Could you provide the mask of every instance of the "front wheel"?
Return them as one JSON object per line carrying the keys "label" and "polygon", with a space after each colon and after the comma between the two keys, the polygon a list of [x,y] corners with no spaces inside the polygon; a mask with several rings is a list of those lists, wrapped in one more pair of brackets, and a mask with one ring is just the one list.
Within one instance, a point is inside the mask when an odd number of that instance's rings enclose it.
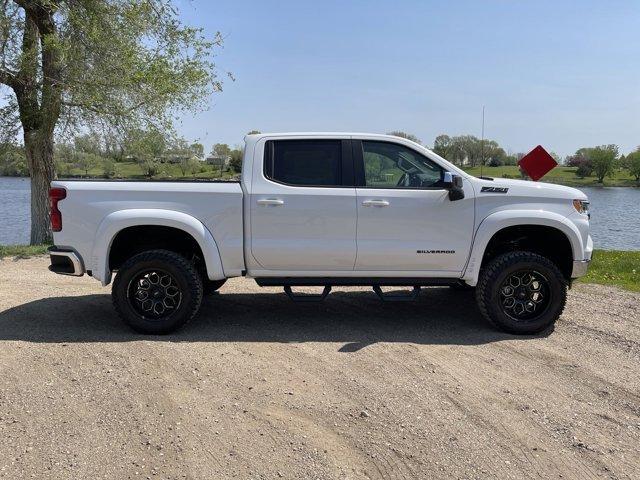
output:
{"label": "front wheel", "polygon": [[148,334],[167,334],[180,328],[195,316],[200,307],[203,293],[202,280],[193,264],[179,254],[165,250],[150,250],[136,255],[127,260],[119,269],[112,287],[112,301],[119,316],[131,327],[138,332]]}
{"label": "front wheel", "polygon": [[548,259],[535,253],[519,251],[503,254],[492,260],[481,272],[476,291],[477,302],[482,315],[492,324],[503,331],[515,334],[535,334],[552,326],[562,313],[566,302],[567,283],[559,269]]}

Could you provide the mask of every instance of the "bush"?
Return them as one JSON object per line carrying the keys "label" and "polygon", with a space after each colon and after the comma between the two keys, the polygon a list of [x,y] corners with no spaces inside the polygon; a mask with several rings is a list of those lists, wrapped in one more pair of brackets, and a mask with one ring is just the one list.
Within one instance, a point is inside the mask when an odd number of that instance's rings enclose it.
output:
{"label": "bush", "polygon": [[0,143],[0,176],[27,176],[29,174],[24,151],[12,144]]}
{"label": "bush", "polygon": [[159,163],[154,159],[148,158],[146,159],[138,159],[138,163],[142,171],[142,174],[150,178],[156,175],[160,172],[160,167]]}
{"label": "bush", "polygon": [[572,166],[577,167],[576,172],[575,172],[578,177],[583,178],[591,176],[593,172],[593,167],[591,161],[588,159],[583,157],[578,161],[574,161]]}
{"label": "bush", "polygon": [[0,176],[13,176],[17,177],[24,176],[29,176],[28,168],[25,159],[15,156],[17,157],[9,157],[0,159]]}
{"label": "bush", "polygon": [[575,172],[578,177],[583,178],[591,176],[593,172],[593,169],[589,162],[585,162],[578,166],[578,167]]}
{"label": "bush", "polygon": [[229,167],[233,172],[240,173],[242,169],[242,163],[243,151],[239,149],[236,149],[231,152],[230,156]]}
{"label": "bush", "polygon": [[569,167],[579,167],[583,162],[588,161],[587,157],[582,154],[574,154],[576,155],[568,156],[566,159],[566,165]]}
{"label": "bush", "polygon": [[72,174],[73,164],[63,161],[57,161],[55,165],[57,174],[61,176],[66,177],[70,176]]}
{"label": "bush", "polygon": [[118,173],[117,171],[117,167],[116,162],[112,159],[108,158],[103,161],[103,176],[108,179],[116,177]]}

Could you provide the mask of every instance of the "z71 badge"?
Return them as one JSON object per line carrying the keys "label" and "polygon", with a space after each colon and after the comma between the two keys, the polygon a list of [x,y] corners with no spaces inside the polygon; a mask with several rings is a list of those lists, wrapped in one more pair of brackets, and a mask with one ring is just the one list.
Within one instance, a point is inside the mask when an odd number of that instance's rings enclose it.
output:
{"label": "z71 badge", "polygon": [[502,193],[506,194],[508,192],[508,188],[506,187],[497,187],[483,186],[481,189],[481,193]]}

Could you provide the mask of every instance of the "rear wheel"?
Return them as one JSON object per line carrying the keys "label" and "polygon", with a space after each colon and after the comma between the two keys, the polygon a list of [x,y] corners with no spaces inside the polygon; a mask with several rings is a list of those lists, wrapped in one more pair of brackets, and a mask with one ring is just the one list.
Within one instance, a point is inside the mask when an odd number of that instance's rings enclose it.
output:
{"label": "rear wheel", "polygon": [[492,324],[501,330],[516,334],[535,334],[552,326],[562,313],[566,300],[567,283],[559,270],[550,260],[537,254],[529,252],[510,252],[495,258],[481,272],[476,291],[476,296],[481,313]]}
{"label": "rear wheel", "polygon": [[193,264],[179,254],[165,250],[150,250],[133,256],[122,265],[117,274],[112,289],[112,301],[119,316],[131,327],[138,332],[150,334],[165,334],[177,330],[194,317],[200,308],[203,290],[201,278]]}

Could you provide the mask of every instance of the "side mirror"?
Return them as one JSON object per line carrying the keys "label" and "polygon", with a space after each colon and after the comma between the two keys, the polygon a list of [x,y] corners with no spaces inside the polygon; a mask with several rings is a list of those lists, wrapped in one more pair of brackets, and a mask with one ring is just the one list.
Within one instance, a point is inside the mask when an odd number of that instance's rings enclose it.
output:
{"label": "side mirror", "polygon": [[449,199],[452,201],[460,200],[464,198],[463,182],[463,178],[450,172],[445,172],[443,180],[444,187],[449,190]]}

